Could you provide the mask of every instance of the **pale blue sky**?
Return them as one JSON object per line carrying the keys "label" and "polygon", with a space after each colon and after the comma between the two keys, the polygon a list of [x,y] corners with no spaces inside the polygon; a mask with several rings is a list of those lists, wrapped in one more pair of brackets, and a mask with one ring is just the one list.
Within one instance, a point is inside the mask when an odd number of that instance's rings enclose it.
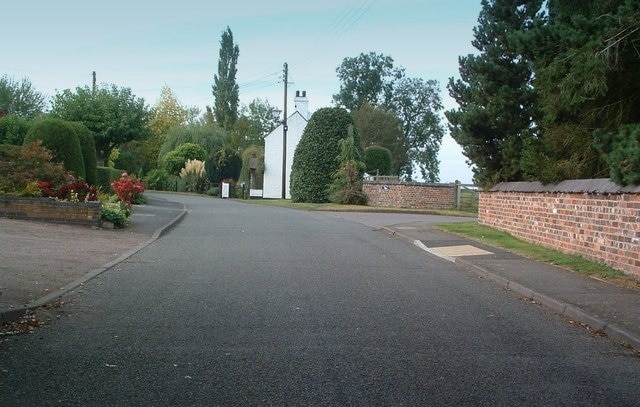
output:
{"label": "pale blue sky", "polygon": [[[292,97],[296,90],[306,90],[311,111],[331,105],[331,97],[340,89],[335,70],[345,58],[372,51],[392,56],[396,65],[405,67],[409,76],[439,80],[444,104],[447,109],[455,106],[446,89],[448,78],[458,76],[458,57],[475,51],[470,44],[480,8],[480,0],[288,0],[254,1],[185,0],[172,2],[114,0],[97,5],[77,0],[22,0],[4,3],[0,8],[2,50],[0,60],[0,74],[16,78],[28,77],[36,89],[50,96],[61,90],[92,84],[92,71],[96,70],[98,83],[108,83],[131,88],[136,96],[144,98],[149,105],[155,104],[164,85],[169,86],[184,105],[202,108],[213,103],[211,87],[217,68],[220,35],[229,25],[240,48],[237,80],[240,85],[240,99],[245,105],[257,97],[283,108],[282,64],[288,62],[290,78],[288,109],[293,110]],[[444,141],[439,158],[441,162],[440,174],[442,182],[460,181],[469,183],[472,176],[458,145],[448,135]]]}

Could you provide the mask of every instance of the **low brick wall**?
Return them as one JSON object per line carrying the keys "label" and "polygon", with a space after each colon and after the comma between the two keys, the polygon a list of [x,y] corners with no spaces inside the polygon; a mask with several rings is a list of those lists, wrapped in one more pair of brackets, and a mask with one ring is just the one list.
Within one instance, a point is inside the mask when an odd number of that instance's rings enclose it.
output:
{"label": "low brick wall", "polygon": [[36,220],[57,223],[79,224],[95,226],[100,225],[100,202],[79,203],[55,201],[49,198],[33,198],[4,196],[0,196],[0,217],[6,217],[16,219],[21,219]]}
{"label": "low brick wall", "polygon": [[456,209],[456,196],[457,186],[454,184],[436,184],[389,181],[364,181],[363,186],[363,191],[367,197],[369,206],[421,209]]}
{"label": "low brick wall", "polygon": [[546,246],[566,253],[575,254],[610,266],[640,279],[640,192],[632,188],[620,188],[608,180],[579,180],[566,182],[553,186],[542,186],[536,183],[508,183],[500,184],[490,191],[481,192],[479,206],[479,222],[492,227],[506,231],[525,240]]}

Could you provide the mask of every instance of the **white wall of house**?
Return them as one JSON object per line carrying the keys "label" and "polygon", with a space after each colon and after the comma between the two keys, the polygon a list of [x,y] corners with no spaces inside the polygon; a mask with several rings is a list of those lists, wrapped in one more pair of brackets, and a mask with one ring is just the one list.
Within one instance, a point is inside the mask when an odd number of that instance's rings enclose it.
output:
{"label": "white wall of house", "polygon": [[[282,198],[283,130],[282,124],[265,137],[265,167],[263,183],[263,198]],[[308,109],[308,100],[305,92],[296,91],[296,97],[294,100],[295,112],[287,118],[287,124],[288,128],[287,135],[286,174],[285,186],[286,194],[286,198],[290,200],[290,181],[291,167],[295,150],[301,138],[310,116]]]}

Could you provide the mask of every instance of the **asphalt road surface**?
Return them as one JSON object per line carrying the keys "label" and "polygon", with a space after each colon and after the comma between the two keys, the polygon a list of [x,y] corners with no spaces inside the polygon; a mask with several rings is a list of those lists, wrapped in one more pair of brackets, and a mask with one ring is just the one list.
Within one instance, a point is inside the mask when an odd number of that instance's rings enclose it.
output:
{"label": "asphalt road surface", "polygon": [[198,197],[174,196],[188,205],[191,211],[175,229],[128,260],[90,282],[66,298],[68,304],[56,311],[62,316],[29,334],[3,338],[0,347],[0,406],[188,406],[297,405],[301,406],[560,405],[638,405],[640,398],[640,357],[607,338],[599,337],[464,270],[367,226],[322,213],[306,212]]}

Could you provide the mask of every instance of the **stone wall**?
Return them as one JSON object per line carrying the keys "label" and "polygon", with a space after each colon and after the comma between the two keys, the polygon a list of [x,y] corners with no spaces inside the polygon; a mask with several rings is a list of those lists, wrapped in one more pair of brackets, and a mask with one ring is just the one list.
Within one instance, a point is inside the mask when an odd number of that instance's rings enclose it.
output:
{"label": "stone wall", "polygon": [[491,190],[480,193],[479,212],[479,222],[492,227],[506,231],[525,240],[543,245],[567,253],[576,254],[594,261],[603,263],[640,279],[640,191],[635,188],[620,188],[608,180],[579,180],[566,182],[552,186],[543,186],[537,183],[502,183]]}
{"label": "stone wall", "polygon": [[81,224],[95,226],[99,226],[101,217],[100,212],[100,202],[79,203],[56,201],[49,198],[32,198],[5,196],[0,196],[0,217],[19,219],[37,220],[55,223]]}
{"label": "stone wall", "polygon": [[456,196],[457,186],[454,184],[435,184],[404,182],[393,181],[389,182],[381,181],[365,181],[363,184],[363,191],[367,197],[369,206],[420,209],[456,209]]}

